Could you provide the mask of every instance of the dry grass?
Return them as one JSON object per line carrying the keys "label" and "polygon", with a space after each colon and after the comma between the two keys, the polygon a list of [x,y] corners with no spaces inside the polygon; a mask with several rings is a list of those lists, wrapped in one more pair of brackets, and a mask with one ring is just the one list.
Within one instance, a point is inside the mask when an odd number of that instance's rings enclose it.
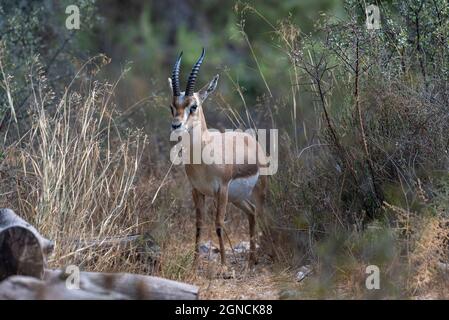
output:
{"label": "dry grass", "polygon": [[114,106],[112,102],[112,86],[94,81],[84,83],[83,92],[77,92],[69,87],[60,98],[56,98],[52,91],[46,87],[45,76],[37,63],[30,78],[33,94],[30,103],[31,122],[29,130],[18,140],[6,149],[2,165],[3,179],[3,189],[7,196],[3,205],[12,208],[31,223],[47,237],[54,240],[56,244],[55,251],[51,259],[50,266],[57,267],[76,262],[88,269],[101,271],[118,269],[132,271],[135,266],[131,262],[121,261],[117,263],[121,255],[120,249],[111,247],[106,253],[99,254],[87,247],[79,246],[85,241],[132,234],[139,231],[149,218],[140,216],[140,198],[136,188],[137,175],[146,140],[145,136],[139,131],[120,133],[114,122]]}

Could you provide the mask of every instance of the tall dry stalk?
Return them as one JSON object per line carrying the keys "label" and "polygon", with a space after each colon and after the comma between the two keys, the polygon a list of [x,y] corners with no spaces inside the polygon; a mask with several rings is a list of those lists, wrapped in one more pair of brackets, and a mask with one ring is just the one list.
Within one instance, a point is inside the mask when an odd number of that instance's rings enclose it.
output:
{"label": "tall dry stalk", "polygon": [[[86,88],[80,93],[69,87],[59,100],[46,86],[46,77],[38,66],[31,75],[32,99],[30,104],[31,128],[20,140],[8,148],[5,161],[8,165],[10,174],[14,176],[15,183],[16,211],[34,225],[46,236],[56,241],[56,246],[52,264],[56,266],[74,262],[87,264],[95,253],[87,248],[79,248],[80,241],[96,239],[101,240],[111,236],[122,236],[135,232],[143,222],[139,214],[139,196],[136,190],[137,175],[140,161],[147,138],[140,132],[121,132],[115,125],[114,119],[115,113],[111,99],[113,86],[95,81],[82,83],[81,88]],[[109,263],[87,265],[92,269],[123,268],[123,265],[115,265]],[[118,252],[103,252],[101,258],[110,260]]]}

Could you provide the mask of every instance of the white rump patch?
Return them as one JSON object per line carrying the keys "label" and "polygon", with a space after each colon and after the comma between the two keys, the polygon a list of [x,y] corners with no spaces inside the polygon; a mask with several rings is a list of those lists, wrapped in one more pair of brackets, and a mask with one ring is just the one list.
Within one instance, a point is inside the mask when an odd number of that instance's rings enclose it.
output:
{"label": "white rump patch", "polygon": [[228,195],[229,201],[233,202],[237,201],[248,200],[251,198],[252,192],[257,182],[260,173],[256,173],[256,174],[252,176],[239,178],[231,180],[229,184],[228,191]]}

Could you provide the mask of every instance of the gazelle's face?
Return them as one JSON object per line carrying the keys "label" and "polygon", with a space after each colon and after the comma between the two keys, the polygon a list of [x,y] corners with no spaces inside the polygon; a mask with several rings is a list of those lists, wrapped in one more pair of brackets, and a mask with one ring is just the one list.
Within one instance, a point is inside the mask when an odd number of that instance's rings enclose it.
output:
{"label": "gazelle's face", "polygon": [[201,117],[203,116],[201,108],[202,108],[202,102],[199,98],[198,93],[196,93],[192,96],[185,96],[183,91],[180,96],[174,97],[170,106],[171,111],[173,118],[172,117],[171,129],[172,131],[177,130],[187,131],[191,131],[193,127],[201,123]]}
{"label": "gazelle's face", "polygon": [[204,117],[202,109],[203,102],[216,88],[219,76],[217,74],[211,82],[202,88],[198,92],[194,92],[195,83],[200,67],[205,55],[204,48],[201,55],[201,56],[193,67],[188,80],[185,92],[180,92],[179,76],[182,52],[178,57],[173,69],[172,77],[168,79],[170,88],[173,94],[173,98],[170,107],[172,115],[173,116],[171,125],[172,131],[176,130],[191,131],[193,127],[201,123]]}

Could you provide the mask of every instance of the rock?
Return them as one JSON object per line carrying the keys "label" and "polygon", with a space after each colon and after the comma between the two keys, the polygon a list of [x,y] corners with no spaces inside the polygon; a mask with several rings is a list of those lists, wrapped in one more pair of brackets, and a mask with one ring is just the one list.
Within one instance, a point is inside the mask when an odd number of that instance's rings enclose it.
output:
{"label": "rock", "polygon": [[214,260],[218,257],[219,249],[212,244],[212,241],[207,241],[209,242],[204,243],[199,246],[199,256],[205,258],[209,260]]}
{"label": "rock", "polygon": [[[249,251],[250,249],[250,242],[248,241],[242,241],[233,248],[235,253],[245,253]],[[256,244],[256,249],[259,248],[259,245]]]}
{"label": "rock", "polygon": [[301,282],[303,280],[309,275],[311,274],[312,270],[311,266],[309,265],[304,265],[306,266],[302,266],[296,274],[296,276],[295,277],[297,282]]}

